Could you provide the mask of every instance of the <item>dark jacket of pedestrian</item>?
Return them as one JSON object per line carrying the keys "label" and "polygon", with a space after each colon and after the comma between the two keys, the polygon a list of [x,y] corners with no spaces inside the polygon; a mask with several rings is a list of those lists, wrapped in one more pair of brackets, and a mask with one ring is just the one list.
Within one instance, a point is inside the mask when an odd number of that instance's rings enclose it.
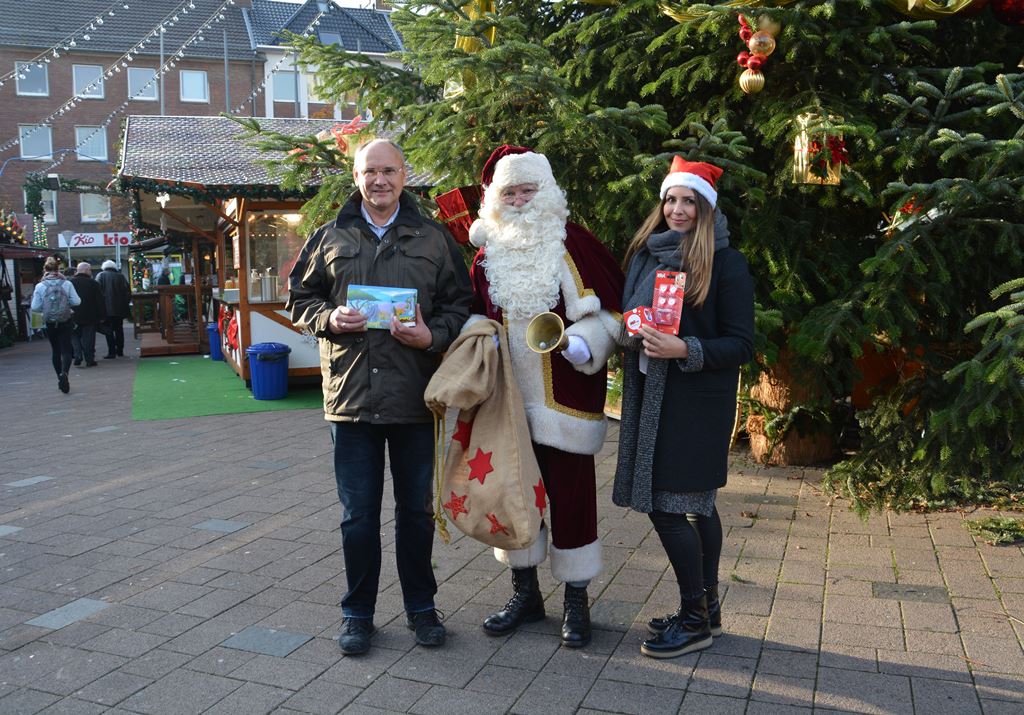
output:
{"label": "dark jacket of pedestrian", "polygon": [[[385,424],[431,422],[432,418],[422,395],[443,354],[467,320],[472,296],[467,269],[453,239],[442,227],[421,215],[409,195],[400,197],[398,215],[379,244],[360,211],[361,197],[357,192],[344,204],[336,220],[321,227],[306,242],[289,277],[288,307],[293,321],[319,338],[326,419]],[[416,288],[421,311],[434,339],[428,351],[401,345],[386,329],[336,334],[327,329],[332,310],[337,306],[346,305],[349,284]]]}
{"label": "dark jacket of pedestrian", "polygon": [[80,305],[73,307],[74,319],[78,325],[96,325],[106,318],[105,298],[100,284],[92,277],[91,272],[85,272],[80,265],[77,273],[70,280],[81,299]]}
{"label": "dark jacket of pedestrian", "polygon": [[102,270],[96,279],[103,290],[106,314],[110,318],[130,318],[130,289],[127,279],[117,269],[113,261],[105,261]]}

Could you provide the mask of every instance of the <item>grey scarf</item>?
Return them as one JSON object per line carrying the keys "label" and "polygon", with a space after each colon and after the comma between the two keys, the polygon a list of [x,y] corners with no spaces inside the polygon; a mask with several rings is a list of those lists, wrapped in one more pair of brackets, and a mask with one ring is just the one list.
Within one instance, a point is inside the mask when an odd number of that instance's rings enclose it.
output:
{"label": "grey scarf", "polygon": [[[683,249],[684,235],[674,230],[668,230],[663,232],[651,234],[645,246],[632,258],[625,281],[623,312],[627,311],[639,306],[650,306],[653,295],[656,271],[661,270],[685,270],[683,263]],[[716,206],[714,228],[715,241],[714,250],[719,250],[729,245],[729,230],[726,218]],[[686,234],[685,241],[690,238]]]}

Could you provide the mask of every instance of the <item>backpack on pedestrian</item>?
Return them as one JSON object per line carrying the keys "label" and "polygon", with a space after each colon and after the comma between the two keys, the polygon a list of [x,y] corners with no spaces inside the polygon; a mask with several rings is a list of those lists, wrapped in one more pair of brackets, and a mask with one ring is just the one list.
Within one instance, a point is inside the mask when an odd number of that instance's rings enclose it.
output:
{"label": "backpack on pedestrian", "polygon": [[45,284],[42,313],[44,323],[61,323],[70,320],[73,314],[70,303],[70,297],[64,286],[66,281],[62,279],[47,279]]}

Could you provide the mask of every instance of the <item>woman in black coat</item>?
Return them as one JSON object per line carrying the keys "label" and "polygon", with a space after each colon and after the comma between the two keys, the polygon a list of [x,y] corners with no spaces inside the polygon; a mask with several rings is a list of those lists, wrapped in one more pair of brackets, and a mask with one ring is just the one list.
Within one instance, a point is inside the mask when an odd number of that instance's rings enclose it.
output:
{"label": "woman in black coat", "polygon": [[663,333],[644,325],[639,336],[626,342],[622,418],[613,502],[649,515],[671,562],[680,590],[680,610],[647,624],[652,636],[641,645],[641,652],[652,657],[673,657],[711,646],[713,636],[722,633],[717,586],[723,529],[715,504],[716,490],[726,484],[729,447],[736,415],[736,397],[740,367],[753,357],[754,307],[752,282],[745,257],[729,246],[727,220],[716,207],[715,183],[723,170],[706,163],[687,162],[677,156],[661,188],[661,201],[634,236],[626,255],[627,272],[623,310],[652,305],[656,271],[686,271],[687,281],[678,334]]}

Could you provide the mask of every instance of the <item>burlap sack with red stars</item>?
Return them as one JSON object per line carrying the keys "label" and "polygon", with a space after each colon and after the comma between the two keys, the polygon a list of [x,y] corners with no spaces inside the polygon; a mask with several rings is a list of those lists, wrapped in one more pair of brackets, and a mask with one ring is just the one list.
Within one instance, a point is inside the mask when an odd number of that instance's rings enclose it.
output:
{"label": "burlap sack with red stars", "polygon": [[425,389],[425,401],[441,422],[448,407],[460,410],[452,440],[445,446],[445,429],[439,429],[438,462],[442,451],[446,451],[437,491],[439,510],[465,534],[490,546],[510,550],[529,547],[537,537],[546,503],[546,495],[532,446],[523,401],[513,374],[505,332],[499,323],[483,318],[468,325],[450,347],[446,357]]}

